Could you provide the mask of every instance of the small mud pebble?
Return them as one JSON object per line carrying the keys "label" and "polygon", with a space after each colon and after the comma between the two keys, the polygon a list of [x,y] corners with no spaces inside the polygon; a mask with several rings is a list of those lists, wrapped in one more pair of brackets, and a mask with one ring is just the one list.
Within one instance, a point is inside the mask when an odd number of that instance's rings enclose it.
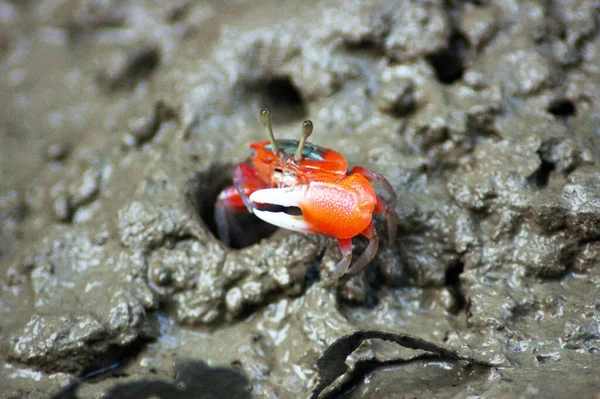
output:
{"label": "small mud pebble", "polygon": [[63,161],[69,156],[70,152],[70,147],[67,143],[63,142],[53,143],[49,144],[46,150],[46,158],[50,161]]}
{"label": "small mud pebble", "polygon": [[77,208],[84,204],[92,201],[100,191],[100,184],[102,173],[102,169],[100,165],[95,165],[85,170],[80,179],[70,186],[70,193],[72,200],[73,207]]}
{"label": "small mud pebble", "polygon": [[169,107],[162,101],[157,101],[151,111],[147,116],[130,120],[129,126],[134,143],[132,144],[140,145],[150,140],[155,136],[163,122],[170,120],[176,117],[176,111]]}
{"label": "small mud pebble", "polygon": [[160,61],[160,52],[158,46],[148,45],[141,45],[122,51],[116,52],[106,60],[101,61],[104,63],[98,75],[98,83],[102,86],[112,91],[124,89],[130,89],[146,77],[156,68]]}
{"label": "small mud pebble", "polygon": [[61,222],[67,222],[71,220],[73,209],[70,202],[68,195],[59,195],[54,199],[53,206],[53,212],[56,219]]}
{"label": "small mud pebble", "polygon": [[375,92],[373,100],[376,106],[380,111],[400,117],[410,114],[416,107],[414,95],[414,83],[409,79],[402,78],[400,79],[392,79],[386,82],[382,82],[376,92]]}
{"label": "small mud pebble", "polygon": [[338,294],[340,299],[348,303],[358,305],[362,305],[366,300],[369,288],[367,284],[363,275],[357,275],[350,278],[342,283],[339,288]]}
{"label": "small mud pebble", "polygon": [[158,266],[160,267],[153,268],[151,276],[153,282],[159,286],[166,286],[170,285],[173,281],[173,272],[171,268],[163,266]]}

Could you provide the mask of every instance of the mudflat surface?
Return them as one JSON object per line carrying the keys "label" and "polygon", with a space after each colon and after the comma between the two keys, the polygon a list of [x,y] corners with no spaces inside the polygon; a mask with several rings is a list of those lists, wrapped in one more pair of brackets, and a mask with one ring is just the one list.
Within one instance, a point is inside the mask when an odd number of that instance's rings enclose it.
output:
{"label": "mudflat surface", "polygon": [[[393,397],[591,397],[600,391],[600,133],[600,4],[595,0],[454,2],[339,1],[137,2],[60,0],[39,2],[1,0],[0,9],[0,397],[200,397],[204,398]],[[383,246],[365,271],[335,286],[330,278],[340,254],[334,239],[274,229],[242,215],[232,231],[232,249],[215,237],[214,204],[218,193],[231,182],[232,166],[249,156],[248,144],[265,138],[257,116],[261,107],[270,107],[277,138],[296,139],[305,118],[314,121],[313,143],[340,151],[352,165],[361,165],[384,174],[396,190],[399,227],[393,242],[387,242],[384,219],[376,217]],[[356,238],[355,256],[365,248],[366,240]]]}

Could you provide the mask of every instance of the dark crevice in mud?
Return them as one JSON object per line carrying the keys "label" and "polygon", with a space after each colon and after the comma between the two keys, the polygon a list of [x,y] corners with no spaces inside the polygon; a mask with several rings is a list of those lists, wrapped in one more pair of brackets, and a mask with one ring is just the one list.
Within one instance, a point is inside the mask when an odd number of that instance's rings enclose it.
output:
{"label": "dark crevice in mud", "polygon": [[452,307],[449,311],[454,314],[458,313],[462,310],[466,308],[467,302],[464,292],[461,285],[460,275],[464,272],[464,263],[460,262],[456,262],[455,264],[447,268],[445,272],[445,286],[449,288],[452,295],[455,301]]}
{"label": "dark crevice in mud", "polygon": [[185,2],[176,3],[170,8],[166,14],[165,18],[169,23],[174,24],[183,21],[190,13],[192,8],[192,4]]}
{"label": "dark crevice in mud", "polygon": [[536,38],[538,42],[542,42],[551,43],[556,40],[563,41],[567,40],[567,27],[563,18],[559,5],[555,4],[555,2],[547,2],[544,6],[545,22],[544,35]]}
{"label": "dark crevice in mud", "polygon": [[[222,367],[211,367],[203,360],[192,360],[177,358],[175,361],[172,379],[154,379],[144,378],[130,380],[115,384],[110,387],[102,394],[102,398],[123,399],[121,398],[135,399],[159,397],[165,399],[170,399],[174,398],[183,399],[200,398],[211,399],[227,397],[234,399],[244,399],[252,397],[248,378],[239,370]],[[86,397],[85,392],[77,392],[83,382],[77,379],[51,398],[56,399],[76,399]],[[150,369],[151,374],[156,374],[156,369]]]}
{"label": "dark crevice in mud", "polygon": [[[342,51],[353,56],[358,56],[358,58],[362,58],[363,55],[366,58],[381,58],[385,57],[385,51],[381,44],[374,39],[376,38],[365,38],[359,41],[344,41],[342,45]],[[387,31],[381,35],[383,36],[387,35]]]}
{"label": "dark crevice in mud", "polygon": [[158,65],[160,61],[160,54],[157,47],[149,46],[135,51],[130,55],[128,67],[126,71],[128,76],[130,76],[134,79],[140,79],[150,74]]}
{"label": "dark crevice in mud", "polygon": [[306,105],[301,93],[288,76],[276,76],[274,77],[266,77],[246,84],[242,90],[243,97],[256,99],[260,106],[269,108],[274,122],[286,122],[306,119],[307,115]]}
{"label": "dark crevice in mud", "polygon": [[540,167],[531,175],[528,178],[529,183],[533,185],[536,188],[540,190],[546,188],[548,185],[551,173],[555,170],[555,164],[547,161],[542,160]]}
{"label": "dark crevice in mud", "polygon": [[198,239],[197,235],[190,233],[184,233],[180,234],[166,234],[162,242],[155,246],[151,245],[148,246],[149,249],[154,250],[160,249],[162,247],[169,249],[174,249],[178,243],[188,241],[193,241]]}
{"label": "dark crevice in mud", "polygon": [[89,369],[87,370],[79,376],[79,380],[91,383],[96,383],[104,380],[122,376],[126,376],[126,374],[123,370],[143,351],[151,340],[147,339],[139,339],[131,345],[126,347],[117,346],[112,344],[106,355],[103,355],[106,360],[103,365],[99,365],[97,369]]}
{"label": "dark crevice in mud", "polygon": [[365,273],[368,288],[366,293],[364,302],[363,306],[368,309],[374,309],[378,305],[380,301],[379,296],[379,290],[383,287],[384,283],[384,277],[379,264],[366,268]]}
{"label": "dark crevice in mud", "polygon": [[565,265],[565,269],[560,272],[548,275],[544,275],[540,276],[542,281],[562,281],[570,276],[572,276],[576,268],[575,266],[576,260],[578,253],[578,249],[584,245],[584,241],[580,240],[571,242],[560,252],[559,259],[561,264]]}
{"label": "dark crevice in mud", "polygon": [[541,309],[541,305],[538,303],[518,303],[510,308],[510,315],[506,319],[506,324],[509,325],[514,326],[527,317],[535,314]]}
{"label": "dark crevice in mud", "polygon": [[100,83],[105,87],[113,91],[132,89],[136,84],[145,79],[157,68],[160,63],[161,57],[159,48],[157,46],[149,45],[131,49],[125,57],[125,60],[113,61],[113,63],[119,64],[112,69],[101,72],[98,77]]}
{"label": "dark crevice in mud", "polygon": [[[229,163],[212,165],[207,171],[199,173],[191,184],[190,194],[193,209],[215,237],[223,241],[223,237],[219,237],[215,211],[215,206],[218,197],[222,190],[232,185],[232,175],[233,165]],[[228,247],[235,249],[240,249],[254,244],[270,236],[276,231],[277,227],[263,221],[245,210],[243,211],[226,213],[227,223],[229,230],[229,238]]]}
{"label": "dark crevice in mud", "polygon": [[454,286],[460,283],[460,275],[464,270],[464,263],[458,262],[446,269],[445,274],[445,286]]}
{"label": "dark crevice in mud", "polygon": [[323,249],[319,255],[307,266],[304,278],[304,286],[305,290],[307,289],[315,283],[321,280],[320,269],[323,258],[325,254],[325,249]]}
{"label": "dark crevice in mud", "polygon": [[138,120],[138,122],[132,127],[131,132],[135,145],[139,146],[153,139],[160,129],[163,124],[178,118],[178,113],[176,109],[163,101],[164,100],[157,100],[154,104],[148,115]]}
{"label": "dark crevice in mud", "polygon": [[549,113],[557,117],[567,117],[576,115],[576,109],[575,105],[571,100],[565,99],[557,99],[552,101],[548,107],[547,110]]}
{"label": "dark crevice in mud", "polygon": [[398,97],[394,105],[389,112],[392,117],[399,118],[407,118],[414,114],[418,110],[417,103],[415,96],[414,89],[411,88]]}
{"label": "dark crevice in mud", "polygon": [[434,69],[437,79],[444,84],[450,84],[461,79],[465,69],[465,62],[467,47],[467,41],[463,34],[459,32],[455,32],[450,36],[448,47],[438,52],[427,57],[427,60]]}
{"label": "dark crevice in mud", "polygon": [[[279,300],[283,298],[283,296],[279,296],[275,294],[271,294],[266,297],[263,303],[247,304],[243,305],[239,312],[235,316],[234,318],[230,319],[223,317],[219,319],[213,324],[216,331],[217,326],[223,327],[224,326],[231,326],[236,324],[243,320],[247,320],[260,310],[265,308],[267,303],[275,303]],[[223,308],[219,310],[223,313],[227,310],[223,307]]]}

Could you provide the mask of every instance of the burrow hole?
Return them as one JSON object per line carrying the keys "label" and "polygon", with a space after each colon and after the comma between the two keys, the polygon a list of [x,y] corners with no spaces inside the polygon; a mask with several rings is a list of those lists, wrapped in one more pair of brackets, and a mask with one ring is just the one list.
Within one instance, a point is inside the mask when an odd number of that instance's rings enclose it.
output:
{"label": "burrow hole", "polygon": [[[261,108],[269,108],[274,122],[288,122],[292,120],[303,120],[306,116],[306,106],[300,92],[288,76],[267,76],[242,84],[240,90],[240,100],[247,104],[257,105]],[[220,163],[212,165],[207,171],[198,174],[190,192],[190,199],[199,216],[214,236],[224,242],[223,237],[219,237],[219,229],[216,221],[215,206],[217,198],[222,191],[233,184],[232,175],[234,163]],[[226,214],[226,221],[229,233],[229,248],[240,249],[254,244],[272,235],[278,228],[261,220],[245,210],[238,212],[231,211]]]}
{"label": "burrow hole", "polygon": [[[207,171],[199,173],[190,184],[189,200],[201,219],[215,237],[224,242],[223,237],[219,237],[215,212],[215,204],[220,193],[227,187],[233,184],[232,178],[233,164],[229,163],[213,164]],[[250,246],[272,235],[278,228],[263,221],[245,210],[240,212],[228,212],[226,216],[229,233],[229,247],[233,249],[239,249]]]}
{"label": "burrow hole", "polygon": [[451,292],[455,299],[455,303],[450,312],[455,314],[462,310],[466,308],[467,302],[461,285],[460,276],[464,270],[464,263],[458,261],[446,269],[445,274],[445,286],[449,287]]}
{"label": "burrow hole", "polygon": [[273,122],[278,123],[283,123],[302,120],[307,117],[307,111],[305,102],[299,90],[288,76],[274,76],[272,77],[264,77],[251,82],[246,82],[242,89],[242,96],[243,100],[251,104],[258,104],[260,108],[266,107],[270,109]]}
{"label": "burrow hole", "polygon": [[531,175],[528,178],[529,183],[533,185],[537,189],[543,189],[547,187],[550,179],[551,174],[555,169],[555,164],[551,162],[545,161],[540,153],[542,161],[538,169]]}
{"label": "burrow hole", "polygon": [[438,52],[427,57],[428,62],[433,68],[439,81],[444,84],[450,84],[462,78],[465,68],[465,60],[468,47],[466,38],[459,32],[454,32],[450,37],[448,47]]}
{"label": "burrow hole", "polygon": [[571,100],[567,99],[556,99],[549,104],[547,111],[551,114],[557,117],[565,117],[574,116],[576,113],[576,109],[575,105]]}

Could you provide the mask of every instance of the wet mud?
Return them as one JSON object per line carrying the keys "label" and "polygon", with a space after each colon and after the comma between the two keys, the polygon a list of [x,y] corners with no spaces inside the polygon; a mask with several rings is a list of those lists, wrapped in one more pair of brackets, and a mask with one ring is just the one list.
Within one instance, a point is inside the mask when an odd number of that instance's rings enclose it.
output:
{"label": "wet mud", "polygon": [[[0,1],[0,365],[0,397],[145,397],[153,392],[168,397],[354,397],[591,397],[600,390],[600,208],[600,6],[597,1],[420,2],[368,1],[135,2],[62,0],[39,2]],[[231,168],[249,155],[248,143],[265,139],[257,116],[261,107],[270,107],[277,138],[297,139],[303,119],[312,119],[315,129],[310,141],[343,153],[351,163],[383,173],[397,191],[398,232],[392,243],[385,238],[374,261],[361,273],[334,285],[331,278],[341,254],[332,238],[275,229],[243,214],[233,225],[231,248],[217,239],[214,206],[219,191],[231,184]],[[357,237],[353,254],[360,254],[368,242]],[[376,217],[380,237],[386,237],[386,220]]]}

